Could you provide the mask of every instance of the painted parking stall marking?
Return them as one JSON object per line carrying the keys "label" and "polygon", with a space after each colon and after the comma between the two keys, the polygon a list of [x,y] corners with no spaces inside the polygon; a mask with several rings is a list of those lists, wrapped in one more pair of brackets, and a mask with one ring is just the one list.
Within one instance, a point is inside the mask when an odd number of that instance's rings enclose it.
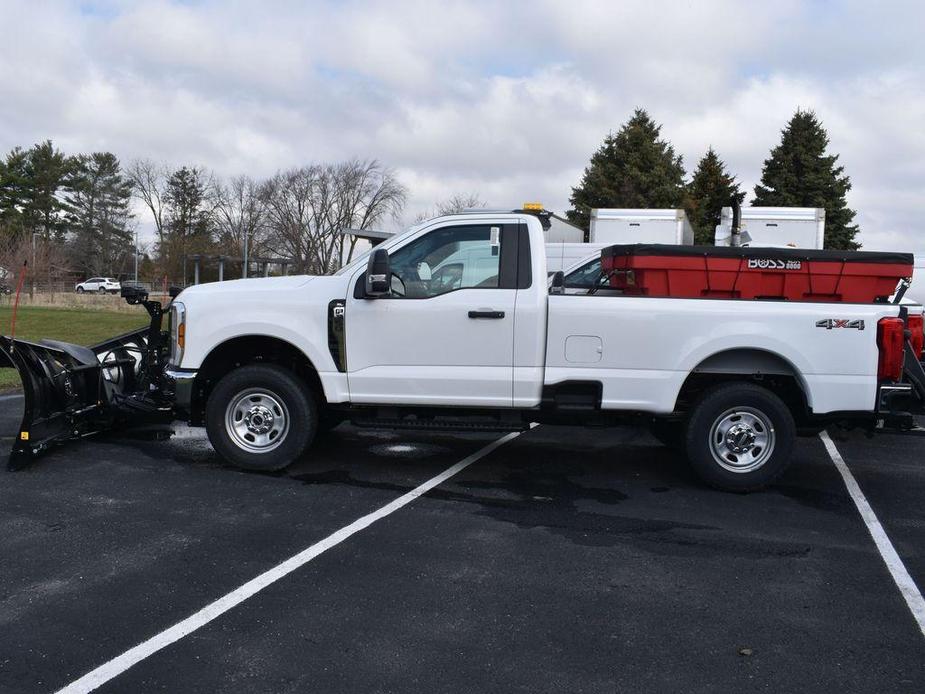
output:
{"label": "painted parking stall marking", "polygon": [[857,482],[828,433],[824,431],[820,436],[832,460],[842,477],[849,493],[876,546],[893,579],[917,622],[921,632],[925,637],[925,600],[896,551],[893,545]]}
{"label": "painted parking stall marking", "polygon": [[360,518],[211,603],[192,615],[103,664],[59,690],[58,694],[74,694],[91,692],[143,660],[199,629],[279,580],[381,519],[397,511],[451,478],[472,464],[485,457],[504,444],[519,436],[521,432],[513,432],[494,441],[398,498],[375,511]]}

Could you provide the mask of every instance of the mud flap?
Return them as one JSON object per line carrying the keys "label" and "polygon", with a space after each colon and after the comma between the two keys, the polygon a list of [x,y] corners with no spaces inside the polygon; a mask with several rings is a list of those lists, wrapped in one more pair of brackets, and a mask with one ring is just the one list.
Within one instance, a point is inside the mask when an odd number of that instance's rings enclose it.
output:
{"label": "mud flap", "polygon": [[159,302],[147,302],[147,295],[129,296],[123,295],[132,304],[143,304],[151,317],[150,326],[86,347],[50,340],[37,343],[0,336],[0,367],[16,368],[21,378],[24,398],[23,418],[7,466],[12,470],[20,469],[57,443],[81,438],[124,424],[145,424],[170,420],[173,413],[169,395],[162,390],[162,375],[165,357],[164,336],[161,331],[162,310]]}

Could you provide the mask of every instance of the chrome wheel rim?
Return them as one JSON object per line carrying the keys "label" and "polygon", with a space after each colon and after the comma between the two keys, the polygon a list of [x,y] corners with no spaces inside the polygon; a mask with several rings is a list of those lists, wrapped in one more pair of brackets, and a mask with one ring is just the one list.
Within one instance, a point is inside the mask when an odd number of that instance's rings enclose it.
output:
{"label": "chrome wheel rim", "polygon": [[241,449],[253,453],[267,453],[280,446],[288,434],[290,423],[290,417],[284,401],[277,394],[263,388],[252,388],[241,392],[233,398],[226,409],[225,418],[226,431],[233,442]]}
{"label": "chrome wheel rim", "polygon": [[736,473],[745,473],[752,472],[762,467],[773,455],[776,437],[774,427],[767,415],[759,410],[748,407],[736,407],[726,411],[716,418],[710,430],[710,447],[714,460],[725,470]]}

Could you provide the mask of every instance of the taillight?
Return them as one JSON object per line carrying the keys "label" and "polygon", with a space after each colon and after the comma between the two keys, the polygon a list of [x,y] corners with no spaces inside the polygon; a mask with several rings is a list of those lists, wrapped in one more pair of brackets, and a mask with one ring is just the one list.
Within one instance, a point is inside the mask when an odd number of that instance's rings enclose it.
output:
{"label": "taillight", "polygon": [[900,381],[902,376],[904,358],[904,339],[905,325],[902,319],[890,317],[881,319],[878,324],[878,344],[879,350],[878,379],[883,380]]}
{"label": "taillight", "polygon": [[911,334],[910,341],[913,352],[917,358],[921,360],[925,354],[925,324],[925,317],[921,314],[909,315],[907,326]]}

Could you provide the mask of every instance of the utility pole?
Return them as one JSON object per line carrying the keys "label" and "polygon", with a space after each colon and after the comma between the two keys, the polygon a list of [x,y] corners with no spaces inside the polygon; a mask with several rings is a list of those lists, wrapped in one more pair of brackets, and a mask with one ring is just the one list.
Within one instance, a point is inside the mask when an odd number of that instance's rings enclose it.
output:
{"label": "utility pole", "polygon": [[248,235],[245,229],[243,236],[243,269],[242,278],[247,278],[248,274]]}
{"label": "utility pole", "polygon": [[134,282],[137,287],[138,281],[138,233],[136,230],[134,237]]}
{"label": "utility pole", "polygon": [[36,260],[36,237],[41,233],[37,232],[33,232],[32,237],[32,268],[30,290],[30,299],[34,298],[36,287],[36,278],[37,271]]}

